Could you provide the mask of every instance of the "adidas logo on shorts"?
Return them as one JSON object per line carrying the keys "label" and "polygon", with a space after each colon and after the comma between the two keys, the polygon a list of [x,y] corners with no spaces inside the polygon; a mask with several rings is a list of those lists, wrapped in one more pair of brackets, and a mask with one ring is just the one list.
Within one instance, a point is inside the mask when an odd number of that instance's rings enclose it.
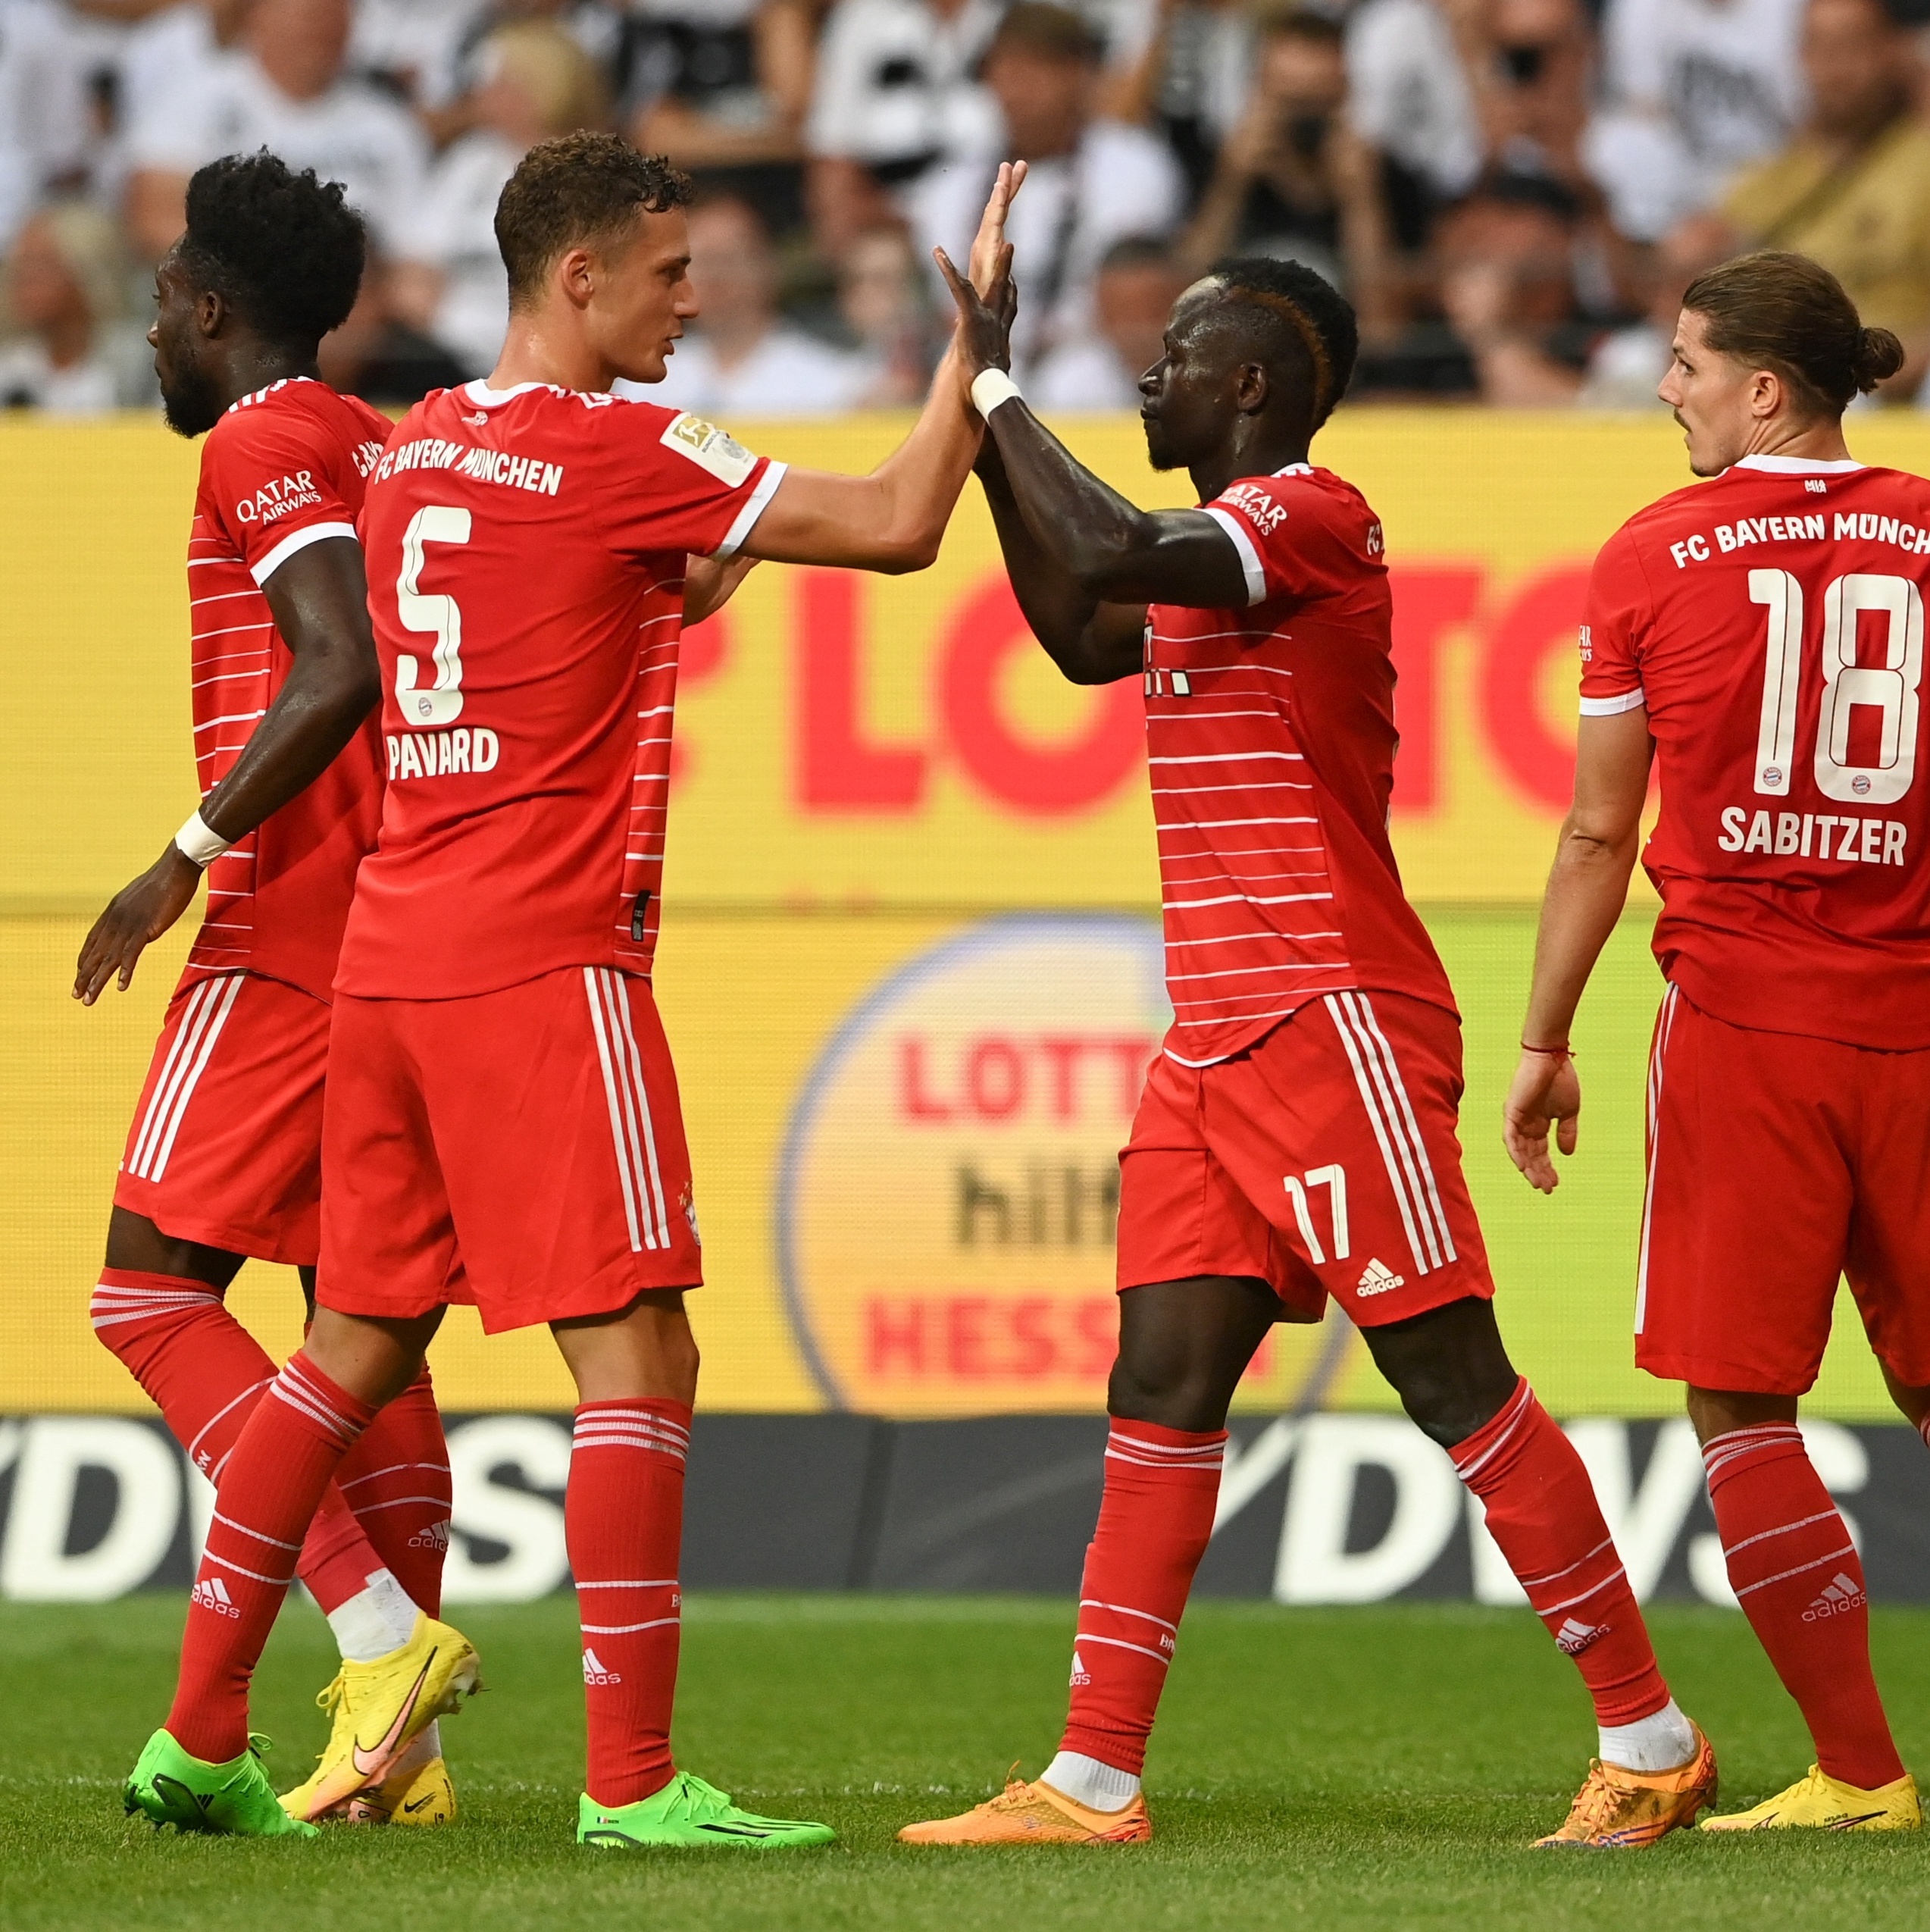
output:
{"label": "adidas logo on shorts", "polygon": [[585,1684],[599,1686],[610,1686],[621,1683],[623,1680],[620,1674],[606,1669],[592,1649],[586,1648],[583,1654],[583,1672]]}
{"label": "adidas logo on shorts", "polygon": [[1075,1648],[1073,1655],[1070,1684],[1073,1686],[1082,1686],[1089,1685],[1092,1680]]}
{"label": "adidas logo on shorts", "polygon": [[449,1522],[443,1521],[430,1524],[419,1530],[408,1539],[408,1547],[446,1552],[449,1545]]}
{"label": "adidas logo on shorts", "polygon": [[1377,1258],[1372,1258],[1358,1283],[1357,1292],[1363,1298],[1391,1292],[1406,1285],[1405,1277],[1394,1273]]}
{"label": "adidas logo on shorts", "polygon": [[1608,1632],[1609,1627],[1605,1624],[1590,1625],[1572,1617],[1566,1620],[1554,1638],[1559,1649],[1570,1657],[1578,1656]]}
{"label": "adidas logo on shorts", "polygon": [[1862,1607],[1866,1600],[1864,1591],[1856,1582],[1845,1573],[1839,1573],[1801,1614],[1803,1621],[1817,1621]]}
{"label": "adidas logo on shorts", "polygon": [[240,1611],[233,1602],[221,1579],[216,1576],[197,1582],[191,1592],[191,1602],[202,1608],[239,1620]]}

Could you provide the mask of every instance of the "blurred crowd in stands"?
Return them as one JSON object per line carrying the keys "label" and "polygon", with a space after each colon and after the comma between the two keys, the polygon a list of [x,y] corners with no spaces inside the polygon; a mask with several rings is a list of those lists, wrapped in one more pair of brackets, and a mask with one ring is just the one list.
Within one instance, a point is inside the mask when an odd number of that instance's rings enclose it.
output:
{"label": "blurred crowd in stands", "polygon": [[1879,402],[1915,401],[1930,352],[1930,0],[0,0],[0,402],[77,415],[149,401],[151,268],[179,232],[187,177],[214,156],[263,146],[347,184],[375,243],[362,302],[325,348],[330,378],[379,402],[396,404],[492,366],[506,310],[491,220],[501,184],[533,142],[574,127],[615,127],[693,175],[693,274],[704,313],[675,355],[664,399],[729,419],[909,405],[928,377],[945,311],[929,250],[962,255],[998,159],[1033,164],[1010,230],[1021,255],[1017,373],[1044,410],[1130,408],[1175,294],[1225,254],[1260,252],[1309,263],[1350,293],[1363,324],[1359,396],[1539,406],[1652,407],[1681,289],[1700,268],[1752,246],[1800,249],[1838,273],[1869,321],[1898,331],[1910,358]]}

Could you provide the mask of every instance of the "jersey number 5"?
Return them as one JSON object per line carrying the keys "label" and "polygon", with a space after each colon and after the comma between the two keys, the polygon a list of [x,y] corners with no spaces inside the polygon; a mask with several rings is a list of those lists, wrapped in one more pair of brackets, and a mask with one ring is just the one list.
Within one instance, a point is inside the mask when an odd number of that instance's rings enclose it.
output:
{"label": "jersey number 5", "polygon": [[403,540],[403,564],[397,583],[399,618],[405,629],[434,635],[435,681],[428,689],[418,689],[418,659],[405,653],[397,659],[395,690],[399,709],[405,723],[421,729],[452,725],[462,712],[461,618],[459,607],[452,595],[421,593],[418,587],[427,543],[467,544],[471,535],[471,514],[468,509],[429,505],[418,510],[406,528]]}
{"label": "jersey number 5", "polygon": [[[1816,783],[1825,797],[1846,803],[1894,803],[1909,792],[1914,778],[1924,640],[1924,606],[1918,584],[1905,577],[1886,574],[1851,574],[1831,580],[1824,593],[1822,703],[1813,762]],[[1768,607],[1766,661],[1754,788],[1758,794],[1787,797],[1791,788],[1804,624],[1804,594],[1800,581],[1786,570],[1765,568],[1749,572],[1750,599]],[[1847,762],[1851,720],[1858,706],[1879,713],[1877,762],[1866,766]],[[1886,622],[1884,662],[1879,665],[1857,663],[1859,617],[1864,612],[1880,613]]]}

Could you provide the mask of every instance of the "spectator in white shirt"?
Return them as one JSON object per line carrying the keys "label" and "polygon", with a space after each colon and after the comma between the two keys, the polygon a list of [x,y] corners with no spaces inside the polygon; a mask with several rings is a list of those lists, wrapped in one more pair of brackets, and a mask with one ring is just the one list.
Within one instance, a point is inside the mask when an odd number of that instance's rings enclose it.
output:
{"label": "spectator in white shirt", "polygon": [[158,258],[180,232],[186,180],[197,168],[221,155],[267,147],[293,166],[344,183],[379,249],[389,253],[421,196],[427,161],[426,142],[410,114],[392,99],[343,75],[352,17],[349,0],[254,0],[237,52],[217,56],[200,75],[165,99],[152,102],[131,134],[128,216],[131,237],[149,259]]}
{"label": "spectator in white shirt", "polygon": [[1603,76],[1609,105],[1590,124],[1583,150],[1590,171],[1606,195],[1616,227],[1636,240],[1657,240],[1679,219],[1708,206],[1730,175],[1786,146],[1803,113],[1804,90],[1799,48],[1805,0],[1609,0],[1603,21]]}
{"label": "spectator in white shirt", "polygon": [[837,259],[860,229],[890,220],[910,186],[942,160],[998,160],[998,109],[975,78],[978,64],[999,23],[1004,0],[836,0],[820,39],[805,143],[810,158],[806,193],[818,247],[828,259]]}
{"label": "spectator in white shirt", "polygon": [[4,250],[31,210],[49,193],[83,186],[87,176],[91,127],[85,63],[63,10],[48,0],[11,0],[0,8],[0,250]]}
{"label": "spectator in white shirt", "polygon": [[149,402],[155,393],[151,357],[138,327],[124,318],[127,266],[117,229],[107,214],[86,203],[66,202],[41,209],[23,226],[7,261],[5,277],[6,322],[18,334],[0,346],[0,407],[34,409],[67,417],[90,415]]}
{"label": "spectator in white shirt", "polygon": [[690,211],[690,277],[701,307],[699,320],[675,346],[664,382],[647,386],[618,381],[617,393],[638,396],[726,422],[763,417],[837,415],[856,406],[874,374],[864,359],[834,349],[783,321],[777,308],[777,265],[768,230],[755,209],[734,196],[699,199]]}
{"label": "spectator in white shirt", "polygon": [[608,106],[598,69],[572,38],[549,20],[530,20],[499,27],[480,50],[481,81],[467,104],[474,127],[445,150],[433,166],[421,203],[403,227],[389,285],[393,312],[444,348],[471,375],[485,374],[495,365],[506,327],[508,283],[494,232],[494,215],[502,189],[528,149],[545,138],[602,124]]}
{"label": "spectator in white shirt", "polygon": [[[1021,0],[1002,21],[984,61],[984,80],[1000,109],[1004,139],[997,152],[1030,164],[1025,188],[1014,204],[1007,229],[1020,265],[1021,302],[1012,341],[1015,368],[1021,380],[1043,355],[1090,332],[1094,323],[1093,287],[1100,264],[1114,243],[1131,236],[1165,236],[1173,230],[1184,206],[1184,177],[1169,149],[1144,130],[1095,117],[1102,54],[1096,36],[1080,16],[1059,6]],[[912,228],[925,248],[943,245],[955,261],[965,258],[996,162],[947,163],[931,171],[913,191]]]}
{"label": "spectator in white shirt", "polygon": [[1140,378],[1162,356],[1164,331],[1170,312],[1187,280],[1164,241],[1133,236],[1112,246],[1100,265],[1095,286],[1096,331],[1078,340],[1061,343],[1042,359],[1028,388],[1028,400],[1041,412],[1120,412],[1138,408]]}
{"label": "spectator in white shirt", "polygon": [[1452,201],[1469,191],[1481,171],[1485,153],[1473,86],[1463,66],[1456,36],[1442,8],[1430,0],[1364,0],[1348,18],[1347,45],[1350,116],[1356,132],[1379,152],[1389,157],[1438,201]]}

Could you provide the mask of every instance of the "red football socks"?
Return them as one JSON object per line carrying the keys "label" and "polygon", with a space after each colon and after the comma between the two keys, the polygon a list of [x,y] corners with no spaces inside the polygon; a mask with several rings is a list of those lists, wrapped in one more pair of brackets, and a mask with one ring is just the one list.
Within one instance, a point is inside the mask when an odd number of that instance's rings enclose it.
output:
{"label": "red football socks", "polygon": [[579,1602],[587,1724],[587,1792],[595,1803],[612,1808],[634,1802],[662,1789],[675,1774],[669,1741],[679,1653],[680,1593],[678,1583],[686,1458],[693,1411],[687,1404],[649,1398],[588,1403],[577,1408],[565,1506],[566,1541]]}
{"label": "red football socks", "polygon": [[[90,1313],[97,1337],[123,1362],[156,1405],[198,1469],[218,1487],[230,1454],[276,1372],[271,1359],[225,1307],[221,1290],[194,1279],[108,1268],[93,1295]],[[385,1567],[393,1570],[419,1606],[433,1610],[413,1586],[423,1576],[439,1600],[441,1554],[436,1552],[430,1581],[426,1552],[394,1552],[414,1561],[408,1570],[389,1558],[331,1484],[309,1526],[298,1571],[326,1614],[363,1589],[371,1573]],[[427,1431],[413,1410],[392,1426],[386,1410],[368,1436],[372,1446],[393,1448],[394,1454],[370,1453],[370,1465],[429,1454]],[[439,1420],[434,1421],[434,1455],[440,1461],[444,1496],[449,1478]],[[393,1411],[427,1385],[425,1379],[388,1407]],[[430,1490],[433,1479],[408,1486]]]}
{"label": "red football socks", "polygon": [[1060,1748],[1137,1777],[1140,1772],[1194,1573],[1211,1536],[1227,1439],[1226,1432],[1187,1433],[1142,1421],[1114,1419],[1110,1425],[1101,1511],[1084,1565],[1072,1664],[1070,1712]]}
{"label": "red football socks", "polygon": [[1903,1774],[1871,1669],[1863,1570],[1845,1523],[1809,1458],[1796,1424],[1778,1423],[1731,1432],[1712,1439],[1703,1447],[1709,1493],[1733,1589],[1762,1645],[1810,1727],[1820,1767],[1828,1775],[1861,1790],[1872,1790]]}
{"label": "red football socks", "polygon": [[[452,1489],[447,1446],[429,1372],[426,1367],[418,1379],[384,1407],[339,1466],[336,1484],[381,1564],[392,1572],[417,1607],[432,1617],[439,1615],[443,1570],[449,1544]],[[305,1548],[301,1574],[313,1590]]]}
{"label": "red football socks", "polygon": [[1525,1379],[1497,1415],[1449,1451],[1465,1486],[1484,1503],[1487,1528],[1559,1649],[1575,1661],[1594,1702],[1598,1724],[1604,1727],[1623,1727],[1663,1711],[1670,1702],[1642,1617],[1584,1465],[1575,1448],[1538,1401]]}
{"label": "red football socks", "polygon": [[184,1630],[180,1674],[167,1727],[185,1750],[208,1761],[226,1761],[247,1748],[248,1686],[295,1570],[303,1538],[339,1464],[375,1412],[320,1372],[299,1351],[274,1379],[227,1458]]}

